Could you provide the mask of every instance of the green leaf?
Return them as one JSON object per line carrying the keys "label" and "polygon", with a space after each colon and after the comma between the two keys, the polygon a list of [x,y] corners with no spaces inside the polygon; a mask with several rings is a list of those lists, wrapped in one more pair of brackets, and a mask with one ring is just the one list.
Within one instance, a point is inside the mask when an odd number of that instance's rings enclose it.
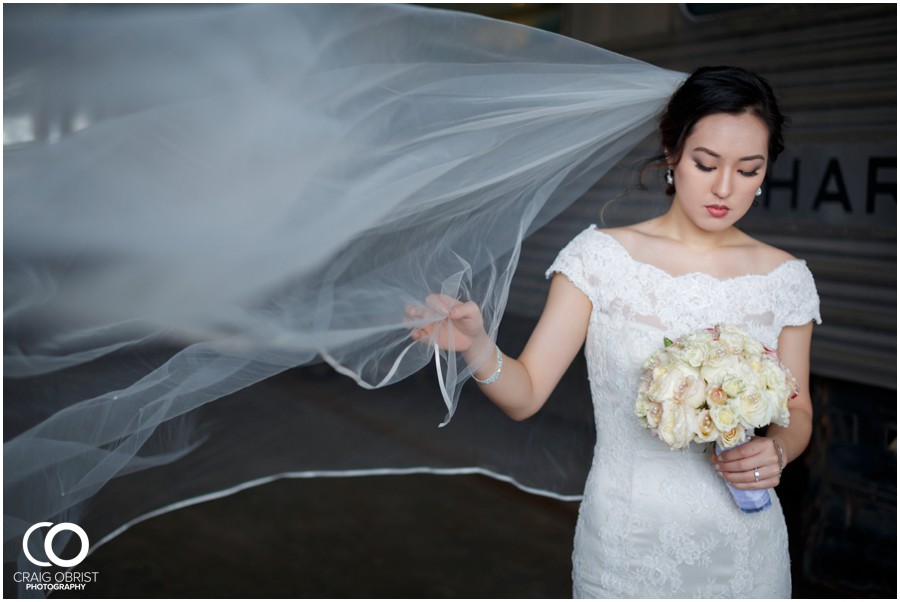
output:
{"label": "green leaf", "polygon": [[664,345],[666,348],[674,344],[674,342],[668,338],[666,337],[664,337]]}

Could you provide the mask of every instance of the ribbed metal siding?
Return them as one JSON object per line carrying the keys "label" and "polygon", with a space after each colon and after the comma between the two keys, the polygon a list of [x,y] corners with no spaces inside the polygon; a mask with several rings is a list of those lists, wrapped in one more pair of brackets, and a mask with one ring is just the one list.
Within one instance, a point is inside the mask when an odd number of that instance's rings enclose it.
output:
{"label": "ribbed metal siding", "polygon": [[[705,64],[734,64],[759,72],[770,80],[792,122],[787,138],[788,150],[769,175],[776,180],[792,180],[795,160],[799,171],[797,209],[790,207],[790,190],[784,186],[766,191],[770,206],[756,207],[740,225],[749,233],[805,259],[816,278],[822,302],[823,325],[815,329],[811,370],[817,374],[896,389],[896,5],[773,5],[744,9],[699,22],[690,21],[675,5],[618,6],[604,10],[648,11],[647,15],[667,24],[667,32],[621,42],[589,41],[660,66],[687,72]],[[646,180],[652,191],[632,191],[610,205],[609,199],[623,196],[623,186],[633,178],[632,162],[657,153],[652,139],[632,154],[617,172],[594,187],[583,199],[526,241],[508,305],[511,313],[535,317],[541,312],[548,287],[542,273],[565,243],[590,223],[601,223],[600,211],[606,204],[605,225],[618,225],[645,219],[665,209],[658,175],[648,172]],[[833,199],[814,208],[816,194],[826,179],[826,192],[835,192],[837,176],[827,177],[830,159],[836,160],[849,195],[851,213]],[[877,176],[882,188],[873,197],[875,211],[866,213],[868,161],[881,160]],[[570,8],[569,19],[578,19],[578,5]]]}

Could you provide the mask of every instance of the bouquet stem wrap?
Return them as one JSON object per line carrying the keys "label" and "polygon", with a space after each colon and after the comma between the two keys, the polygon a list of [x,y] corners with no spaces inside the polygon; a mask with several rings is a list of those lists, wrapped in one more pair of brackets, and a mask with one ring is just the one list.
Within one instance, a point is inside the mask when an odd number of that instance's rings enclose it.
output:
{"label": "bouquet stem wrap", "polygon": [[[733,487],[730,483],[726,483],[739,508],[746,513],[755,513],[765,511],[771,507],[771,498],[768,489],[758,490],[740,490]],[[734,448],[744,444],[746,442],[727,448],[722,448],[717,442],[715,450],[717,455],[723,452]]]}

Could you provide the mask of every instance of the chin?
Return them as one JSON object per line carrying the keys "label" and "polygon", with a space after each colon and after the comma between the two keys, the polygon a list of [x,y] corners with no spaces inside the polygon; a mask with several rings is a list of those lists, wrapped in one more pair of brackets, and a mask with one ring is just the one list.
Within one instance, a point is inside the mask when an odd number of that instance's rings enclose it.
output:
{"label": "chin", "polygon": [[706,218],[697,221],[696,224],[702,230],[710,232],[722,232],[736,225],[739,220],[738,219],[716,218]]}

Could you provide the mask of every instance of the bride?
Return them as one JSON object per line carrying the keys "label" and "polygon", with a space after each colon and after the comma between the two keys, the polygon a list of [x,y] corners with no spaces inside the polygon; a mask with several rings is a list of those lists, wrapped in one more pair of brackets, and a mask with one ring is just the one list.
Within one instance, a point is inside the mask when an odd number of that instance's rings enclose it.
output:
{"label": "bride", "polygon": [[[289,368],[323,359],[367,389],[390,385],[434,362],[449,421],[464,382],[474,374],[487,394],[517,419],[535,412],[585,339],[600,434],[575,541],[576,593],[786,594],[784,532],[778,506],[753,518],[737,514],[714,468],[737,487],[771,487],[808,441],[808,394],[794,400],[791,425],[708,463],[704,454],[664,454],[628,413],[638,365],[665,335],[728,319],[739,323],[779,353],[804,386],[810,319],[817,318],[813,284],[802,263],[744,237],[734,227],[779,149],[774,104],[721,107],[715,93],[733,88],[737,72],[731,71],[699,97],[717,101],[696,115],[677,112],[704,106],[672,100],[663,134],[675,195],[671,211],[658,220],[616,231],[587,230],[559,256],[544,318],[519,362],[499,354],[493,346],[523,239],[571,203],[651,131],[653,119],[684,76],[554,35],[484,18],[406,6],[338,6],[42,7],[19,5],[5,12],[4,125],[4,367],[10,393],[4,400],[4,559],[26,569],[21,536],[37,522],[82,522],[94,542],[163,507],[291,470],[318,468],[330,460],[305,447],[290,468],[242,457],[240,483],[222,455],[203,467],[203,479],[175,477],[183,459],[208,448],[216,454],[237,448],[234,440],[215,439],[227,417],[213,402]],[[124,476],[135,502],[86,509],[110,480]],[[469,299],[444,313],[412,316],[413,337],[403,307],[438,290],[434,304]],[[138,471],[161,466],[167,471],[156,488]],[[301,403],[271,413],[282,422],[290,411],[306,419]],[[707,507],[720,514],[710,527],[695,514]],[[58,556],[66,543],[62,535],[52,540]]]}
{"label": "bride", "polygon": [[[428,310],[441,312],[448,320],[412,330],[414,340],[435,340],[443,348],[452,340],[463,354],[484,394],[514,420],[524,420],[538,412],[584,343],[598,436],[576,530],[573,577],[575,597],[601,598],[722,597],[790,597],[791,589],[786,525],[776,496],[770,510],[752,514],[741,513],[723,483],[740,490],[766,490],[778,485],[784,466],[802,453],[811,438],[812,407],[808,389],[809,353],[813,320],[820,321],[816,288],[805,263],[740,231],[735,225],[753,206],[769,166],[781,153],[783,119],[769,85],[762,78],[738,68],[699,68],[673,94],[659,124],[672,203],[665,215],[631,226],[604,230],[591,226],[565,247],[547,273],[554,276],[543,314],[519,359],[504,356],[484,330],[480,308],[473,302],[461,303],[445,295],[429,296],[427,309],[410,307],[410,319],[421,319]],[[643,362],[664,340],[721,322],[736,323],[777,353],[799,382],[799,394],[789,402],[790,427],[770,425],[767,432],[734,449],[712,457],[694,442],[685,454],[670,450],[641,427],[632,410]]]}

